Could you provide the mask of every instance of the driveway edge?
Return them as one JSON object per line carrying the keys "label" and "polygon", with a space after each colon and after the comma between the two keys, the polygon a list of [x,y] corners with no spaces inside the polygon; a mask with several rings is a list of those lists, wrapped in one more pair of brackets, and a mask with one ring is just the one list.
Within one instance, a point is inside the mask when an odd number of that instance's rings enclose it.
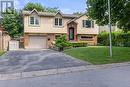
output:
{"label": "driveway edge", "polygon": [[75,72],[86,71],[90,70],[101,69],[106,68],[104,69],[108,68],[112,68],[126,66],[130,66],[130,62],[125,62],[127,63],[119,63],[113,64],[99,65],[91,65],[81,66],[75,67],[63,68],[57,69],[43,70],[39,71],[25,72],[16,73],[10,74],[0,74],[0,80],[11,80],[20,79],[29,78],[43,76],[54,75],[59,74],[70,73]]}

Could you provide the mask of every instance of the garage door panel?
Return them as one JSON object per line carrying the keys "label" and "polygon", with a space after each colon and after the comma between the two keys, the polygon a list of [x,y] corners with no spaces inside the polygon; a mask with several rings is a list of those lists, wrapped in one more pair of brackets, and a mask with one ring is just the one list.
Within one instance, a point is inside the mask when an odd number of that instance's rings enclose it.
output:
{"label": "garage door panel", "polygon": [[47,40],[45,36],[29,36],[29,48],[41,48],[39,49],[47,48],[47,44],[46,40]]}

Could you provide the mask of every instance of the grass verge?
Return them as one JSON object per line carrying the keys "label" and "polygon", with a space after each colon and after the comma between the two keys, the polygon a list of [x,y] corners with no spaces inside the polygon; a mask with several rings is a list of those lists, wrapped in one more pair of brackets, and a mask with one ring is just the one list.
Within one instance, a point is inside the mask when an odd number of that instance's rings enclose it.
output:
{"label": "grass verge", "polygon": [[5,52],[0,50],[0,56],[4,54]]}
{"label": "grass verge", "polygon": [[90,47],[74,48],[65,50],[64,53],[65,53],[79,59],[90,62],[91,63],[96,65],[101,64],[117,63],[126,62],[130,61],[130,48],[128,47],[113,47],[113,56],[111,59],[109,56],[109,48],[104,46],[88,46]]}

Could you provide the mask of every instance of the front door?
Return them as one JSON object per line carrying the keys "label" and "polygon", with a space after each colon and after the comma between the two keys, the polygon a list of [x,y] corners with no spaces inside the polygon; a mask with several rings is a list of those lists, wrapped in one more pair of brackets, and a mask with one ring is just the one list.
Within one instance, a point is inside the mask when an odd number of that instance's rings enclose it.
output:
{"label": "front door", "polygon": [[74,28],[69,28],[69,40],[74,40],[75,39],[74,35],[75,37]]}

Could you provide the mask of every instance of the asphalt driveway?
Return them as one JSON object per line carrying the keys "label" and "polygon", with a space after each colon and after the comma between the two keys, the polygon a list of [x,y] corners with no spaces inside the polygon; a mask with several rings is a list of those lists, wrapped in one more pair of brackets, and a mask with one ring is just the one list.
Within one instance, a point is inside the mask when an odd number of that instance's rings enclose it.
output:
{"label": "asphalt driveway", "polygon": [[69,56],[62,53],[51,50],[34,50],[36,51],[28,50],[23,50],[21,51],[13,51],[7,52],[7,54],[1,57],[0,58],[0,74],[16,73],[23,72],[38,71],[42,70],[55,69],[60,68],[75,67],[79,66],[90,65],[90,63],[85,63],[87,62],[81,61],[79,60]]}

